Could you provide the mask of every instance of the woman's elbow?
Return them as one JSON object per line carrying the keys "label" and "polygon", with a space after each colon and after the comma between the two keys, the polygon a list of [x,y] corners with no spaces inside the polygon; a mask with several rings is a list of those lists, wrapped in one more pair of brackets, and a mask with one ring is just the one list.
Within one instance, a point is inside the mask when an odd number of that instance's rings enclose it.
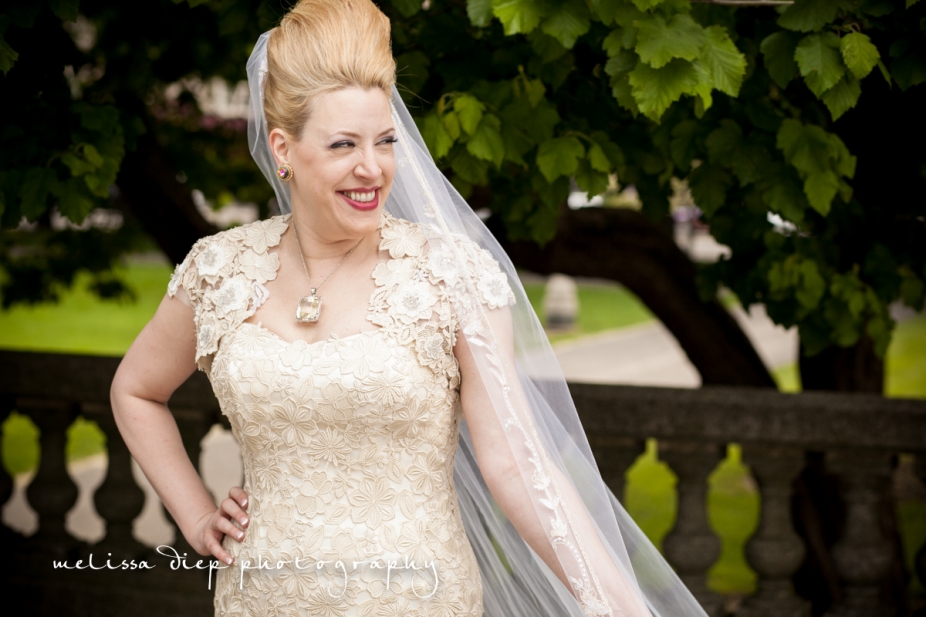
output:
{"label": "woman's elbow", "polygon": [[514,458],[502,456],[490,456],[476,461],[479,467],[485,481],[490,490],[494,492],[498,488],[502,488],[508,485],[512,479],[521,477],[521,472]]}

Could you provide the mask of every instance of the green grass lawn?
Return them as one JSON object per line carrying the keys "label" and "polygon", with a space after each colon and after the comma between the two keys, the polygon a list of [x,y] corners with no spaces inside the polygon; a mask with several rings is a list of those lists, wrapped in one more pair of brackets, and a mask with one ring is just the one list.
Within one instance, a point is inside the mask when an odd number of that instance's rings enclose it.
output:
{"label": "green grass lawn", "polygon": [[[83,289],[66,294],[59,305],[16,309],[0,314],[0,348],[121,356],[156,309],[163,296],[172,268],[162,265],[134,264],[125,271],[138,296],[138,303],[123,305],[98,301]],[[730,443],[727,456],[710,477],[708,501],[710,523],[722,541],[721,557],[709,573],[709,586],[719,592],[729,594],[751,593],[755,585],[755,574],[746,564],[743,549],[758,523],[760,498],[741,460],[739,446]],[[649,439],[647,449],[627,473],[628,481],[623,504],[650,539],[659,547],[673,525],[677,510],[674,473],[658,459],[658,443]],[[619,286],[581,285],[578,290],[581,309],[576,328],[571,332],[550,334],[553,342],[653,320],[653,316],[634,294]],[[926,397],[926,315],[898,324],[886,361],[886,393],[891,396]],[[38,431],[27,417],[15,413],[2,425],[2,463],[12,475],[34,470],[39,458]],[[105,451],[105,439],[94,423],[80,419],[69,429],[67,455],[69,462]],[[926,540],[926,503],[900,503],[899,515],[909,562],[913,550]],[[799,380],[795,365],[779,368],[773,373],[782,391],[799,391]],[[529,284],[525,288],[530,301],[540,315],[543,285]],[[723,300],[727,307],[737,301],[729,293]]]}
{"label": "green grass lawn", "polygon": [[[610,329],[626,327],[653,320],[654,316],[644,304],[631,292],[620,286],[590,285],[580,285],[578,289],[579,311],[576,327],[568,332],[551,331],[547,334],[551,342],[555,343]],[[539,283],[529,283],[524,285],[525,291],[532,306],[543,321],[542,303],[545,287]]]}

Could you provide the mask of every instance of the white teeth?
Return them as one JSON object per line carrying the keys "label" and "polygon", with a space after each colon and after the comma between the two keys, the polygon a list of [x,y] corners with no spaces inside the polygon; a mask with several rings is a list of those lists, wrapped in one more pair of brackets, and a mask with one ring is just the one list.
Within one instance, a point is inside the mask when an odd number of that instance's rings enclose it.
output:
{"label": "white teeth", "polygon": [[349,199],[359,202],[371,202],[375,197],[376,191],[362,192],[357,192],[349,191],[344,193]]}

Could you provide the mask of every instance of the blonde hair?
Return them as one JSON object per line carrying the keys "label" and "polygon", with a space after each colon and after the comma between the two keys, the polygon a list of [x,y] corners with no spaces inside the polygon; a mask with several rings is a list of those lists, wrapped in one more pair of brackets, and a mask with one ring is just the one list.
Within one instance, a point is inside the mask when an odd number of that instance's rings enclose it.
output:
{"label": "blonde hair", "polygon": [[264,84],[264,110],[269,131],[279,128],[296,140],[300,139],[314,100],[319,95],[349,87],[380,88],[389,96],[396,77],[396,64],[391,52],[390,21],[371,0],[300,0],[270,34],[267,52],[267,74]]}

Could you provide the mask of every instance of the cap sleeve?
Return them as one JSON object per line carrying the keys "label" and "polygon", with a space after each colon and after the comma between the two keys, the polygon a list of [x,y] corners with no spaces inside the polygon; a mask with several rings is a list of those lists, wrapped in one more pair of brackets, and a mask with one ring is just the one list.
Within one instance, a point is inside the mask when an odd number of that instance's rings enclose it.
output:
{"label": "cap sleeve", "polygon": [[498,309],[515,304],[515,298],[506,274],[490,251],[480,246],[471,238],[458,234],[453,234],[451,242],[432,243],[428,258],[428,265],[433,277],[441,279],[452,304],[455,323],[454,331],[461,330],[467,334],[479,331],[483,324],[482,313],[486,310]]}

